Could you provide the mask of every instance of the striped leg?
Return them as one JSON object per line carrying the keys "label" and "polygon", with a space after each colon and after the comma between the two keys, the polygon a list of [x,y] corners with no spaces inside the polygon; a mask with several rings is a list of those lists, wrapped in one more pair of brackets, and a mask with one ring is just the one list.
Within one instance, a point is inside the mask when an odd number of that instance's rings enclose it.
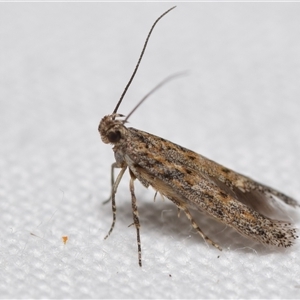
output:
{"label": "striped leg", "polygon": [[137,235],[138,254],[138,256],[139,266],[141,267],[142,266],[141,253],[141,249],[140,230],[140,225],[138,215],[138,211],[136,203],[136,199],[134,191],[134,179],[136,179],[132,176],[131,175],[130,184],[130,188],[132,203],[132,207],[134,226],[135,224]]}
{"label": "striped leg", "polygon": [[112,197],[112,195],[113,187],[115,182],[114,177],[114,169],[118,168],[120,167],[118,167],[116,162],[114,162],[111,166],[111,192],[109,198],[103,202],[103,205],[109,203]]}
{"label": "striped leg", "polygon": [[[115,197],[117,190],[119,184],[127,168],[127,166],[123,166],[115,182],[111,181],[113,182],[111,194],[112,206],[113,217],[113,221],[110,229],[108,233],[105,237],[106,240],[111,233],[112,232],[115,225],[116,219],[116,210]],[[113,173],[115,167],[116,169],[116,164],[114,163],[112,166],[112,181],[113,179]]]}
{"label": "striped leg", "polygon": [[184,211],[187,217],[190,221],[192,225],[204,240],[212,245],[221,251],[222,251],[222,249],[219,245],[215,243],[206,236],[202,231],[194,220],[191,214],[188,209],[184,206],[181,206],[180,209]]}

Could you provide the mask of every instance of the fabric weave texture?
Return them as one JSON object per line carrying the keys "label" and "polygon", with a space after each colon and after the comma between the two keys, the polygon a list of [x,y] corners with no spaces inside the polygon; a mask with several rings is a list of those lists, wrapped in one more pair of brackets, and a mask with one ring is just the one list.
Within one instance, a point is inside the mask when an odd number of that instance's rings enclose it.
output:
{"label": "fabric weave texture", "polygon": [[[178,219],[176,206],[158,196],[153,203],[154,191],[135,183],[140,220],[143,268],[138,267],[136,234],[132,219],[128,173],[122,180],[117,195],[117,223],[110,237],[104,240],[112,221],[111,205],[101,203],[108,198],[110,190],[110,167],[114,160],[111,147],[102,143],[97,128],[101,118],[112,111],[130,77],[149,29],[156,18],[173,3],[0,3],[0,10],[0,229],[0,298],[7,298],[286,298],[298,298],[300,289],[300,268],[299,241],[290,249],[270,250],[204,215],[193,212],[202,230],[223,248],[222,252],[206,244],[191,227],[183,214]],[[119,110],[125,116],[147,92],[168,75],[188,69],[188,75],[169,83],[149,98],[129,119],[129,126],[161,136],[275,188],[299,200],[300,154],[300,39],[300,3],[177,3],[177,8],[160,21],[154,31],[139,70]],[[298,228],[300,210],[294,210],[290,215]]]}

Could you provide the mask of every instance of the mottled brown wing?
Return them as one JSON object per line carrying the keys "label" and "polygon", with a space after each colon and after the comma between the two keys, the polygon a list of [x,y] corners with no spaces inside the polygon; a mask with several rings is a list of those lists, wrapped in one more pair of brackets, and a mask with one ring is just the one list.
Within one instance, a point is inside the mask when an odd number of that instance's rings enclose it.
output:
{"label": "mottled brown wing", "polygon": [[131,135],[129,147],[130,151],[125,155],[125,159],[135,175],[145,186],[149,184],[179,206],[183,205],[198,209],[234,228],[242,234],[258,240],[262,243],[285,247],[290,246],[296,237],[295,230],[287,223],[269,219],[245,203],[249,198],[254,197],[261,202],[260,194],[265,194],[264,187],[249,179],[217,164],[192,151],[153,135],[129,127]]}
{"label": "mottled brown wing", "polygon": [[[233,196],[237,200],[270,217],[271,217],[274,212],[274,217],[279,217],[277,210],[282,208],[276,205],[276,199],[283,202],[288,205],[294,207],[300,207],[299,203],[294,199],[272,188],[257,182],[252,179],[227,168],[209,159],[190,150],[158,137],[152,135],[135,129],[133,129],[136,135],[142,138],[143,142],[151,149],[149,154],[148,148],[143,150],[143,155],[149,155],[144,158],[149,159],[159,164],[164,160],[164,164],[169,163],[174,166],[178,165],[182,168],[186,168],[186,170],[193,170],[197,172],[197,174],[203,174],[212,181],[225,192]],[[284,219],[284,213],[279,215]]]}

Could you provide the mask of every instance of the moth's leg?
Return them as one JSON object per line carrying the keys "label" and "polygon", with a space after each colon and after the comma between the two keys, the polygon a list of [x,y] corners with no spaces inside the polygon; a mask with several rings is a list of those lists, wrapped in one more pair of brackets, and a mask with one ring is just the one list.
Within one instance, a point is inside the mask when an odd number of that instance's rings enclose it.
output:
{"label": "moth's leg", "polygon": [[[116,219],[116,212],[115,197],[117,190],[119,184],[125,171],[127,168],[127,166],[123,166],[116,180],[113,184],[112,186],[111,197],[112,203],[113,221],[111,227],[108,233],[105,237],[104,239],[106,239],[111,233],[112,232],[115,225]],[[113,169],[116,168],[116,164],[114,163],[112,166],[112,171],[113,173]],[[113,176],[112,177],[113,179]]]}
{"label": "moth's leg", "polygon": [[130,171],[131,176],[130,183],[130,188],[132,203],[132,207],[134,226],[135,224],[137,235],[138,254],[138,256],[139,266],[141,267],[142,266],[141,253],[141,249],[140,230],[140,224],[138,216],[138,211],[136,203],[136,199],[134,191],[134,182],[135,178],[133,174]]}
{"label": "moth's leg", "polygon": [[111,166],[111,192],[109,198],[103,202],[103,205],[108,203],[111,199],[112,197],[112,193],[114,182],[115,182],[114,177],[114,169],[118,168],[120,167],[118,167],[116,162],[114,162]]}
{"label": "moth's leg", "polygon": [[219,245],[215,243],[206,236],[202,231],[194,220],[191,214],[188,209],[184,206],[180,206],[179,208],[184,211],[187,217],[190,221],[192,225],[204,240],[212,245],[221,251],[222,251],[222,249]]}

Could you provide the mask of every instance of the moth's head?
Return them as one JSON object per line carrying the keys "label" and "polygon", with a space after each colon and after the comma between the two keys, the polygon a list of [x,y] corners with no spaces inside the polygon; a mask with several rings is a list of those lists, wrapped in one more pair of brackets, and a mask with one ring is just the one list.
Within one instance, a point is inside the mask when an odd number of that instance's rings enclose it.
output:
{"label": "moth's head", "polygon": [[114,114],[110,115],[104,116],[100,122],[98,129],[99,132],[102,140],[104,143],[109,144],[107,143],[115,144],[119,143],[126,135],[127,128],[124,125],[124,120],[115,119],[118,117],[124,117],[123,115],[119,114]]}

